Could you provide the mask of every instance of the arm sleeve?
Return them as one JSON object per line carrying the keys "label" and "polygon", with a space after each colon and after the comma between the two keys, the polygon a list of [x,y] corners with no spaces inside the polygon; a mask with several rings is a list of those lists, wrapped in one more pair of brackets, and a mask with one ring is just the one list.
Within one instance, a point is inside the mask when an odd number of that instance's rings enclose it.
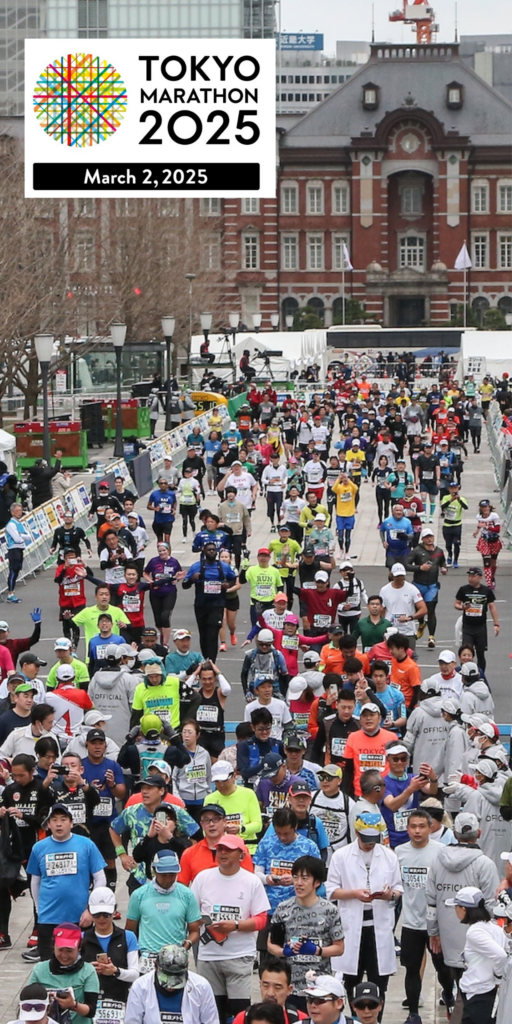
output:
{"label": "arm sleeve", "polygon": [[40,875],[32,874],[30,886],[32,898],[37,912],[39,903],[39,895],[41,883],[41,879]]}
{"label": "arm sleeve", "polygon": [[102,869],[94,872],[92,872],[93,884],[93,889],[99,887],[103,887],[107,885],[105,872],[103,868]]}
{"label": "arm sleeve", "polygon": [[218,677],[219,688],[222,695],[227,697],[231,692],[231,686],[223,674],[220,673]]}
{"label": "arm sleeve", "polygon": [[121,981],[131,984],[138,978],[140,973],[139,968],[139,956],[138,949],[134,949],[127,952],[127,968],[120,968],[118,978]]}

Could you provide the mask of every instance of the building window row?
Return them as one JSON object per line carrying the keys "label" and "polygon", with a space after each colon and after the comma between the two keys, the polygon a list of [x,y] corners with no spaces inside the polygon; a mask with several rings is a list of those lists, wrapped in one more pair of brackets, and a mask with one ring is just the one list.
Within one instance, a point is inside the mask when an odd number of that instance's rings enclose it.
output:
{"label": "building window row", "polygon": [[[471,209],[474,214],[483,214],[491,212],[491,195],[490,182],[484,179],[477,179],[472,182],[471,187]],[[512,213],[512,182],[499,182],[498,180],[496,194],[496,212],[501,214]]]}
{"label": "building window row", "polygon": [[324,99],[328,98],[330,94],[328,93],[321,94],[321,93],[316,94],[312,93],[280,93],[277,98],[281,100],[281,102],[297,103],[316,102],[320,102]]}
{"label": "building window row", "polygon": [[[309,181],[306,186],[306,214],[311,215],[325,215],[325,187],[322,181]],[[348,183],[333,182],[331,188],[331,213],[342,215],[350,213],[350,192]],[[291,215],[300,213],[299,186],[295,183],[286,183],[281,186],[281,215]]]}
{"label": "building window row", "polygon": [[[305,269],[315,271],[326,269],[325,262],[325,238],[323,234],[311,232],[306,235],[306,268],[301,268],[300,261],[299,233],[286,233],[281,236],[281,268],[286,271]],[[331,233],[331,270],[343,271],[344,263],[344,251],[350,252],[350,242],[348,233]]]}
{"label": "building window row", "polygon": [[306,85],[341,84],[351,76],[349,75],[286,75],[276,76],[277,83],[292,85]]}
{"label": "building window row", "polygon": [[[473,269],[478,270],[486,270],[491,268],[491,261],[490,232],[473,232],[471,238],[471,257]],[[499,232],[497,235],[496,265],[498,270],[508,270],[512,269],[512,232]]]}

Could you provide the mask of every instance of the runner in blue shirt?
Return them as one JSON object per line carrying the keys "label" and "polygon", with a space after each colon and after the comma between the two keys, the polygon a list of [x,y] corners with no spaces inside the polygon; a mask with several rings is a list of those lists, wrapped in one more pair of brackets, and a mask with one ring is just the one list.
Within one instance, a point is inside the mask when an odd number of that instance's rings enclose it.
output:
{"label": "runner in blue shirt", "polygon": [[386,565],[389,569],[396,561],[403,561],[404,556],[409,553],[410,543],[414,536],[414,531],[410,520],[405,517],[403,507],[398,504],[393,506],[392,514],[379,525],[383,545],[386,551]]}
{"label": "runner in blue shirt", "polygon": [[90,831],[91,838],[107,862],[106,873],[107,884],[115,891],[117,876],[115,864],[115,851],[109,832],[109,825],[115,815],[115,799],[123,799],[126,795],[126,788],[123,770],[117,762],[105,757],[106,745],[106,736],[104,731],[94,727],[86,735],[87,757],[83,759],[83,778],[100,793],[100,802],[95,807],[91,818]]}
{"label": "runner in blue shirt", "polygon": [[291,872],[294,861],[300,857],[307,854],[318,858],[320,854],[319,847],[311,840],[297,833],[297,815],[289,808],[283,807],[276,810],[273,819],[273,830],[267,832],[258,845],[253,857],[256,873],[263,881],[273,913],[279,903],[291,896],[293,883]]}
{"label": "runner in blue shirt", "polygon": [[152,528],[158,540],[163,540],[169,543],[175,517],[174,512],[176,505],[176,495],[169,487],[169,482],[163,477],[158,480],[158,489],[152,491],[149,497],[147,507],[149,510],[154,512],[154,517]]}
{"label": "runner in blue shirt", "polygon": [[94,842],[89,838],[72,833],[73,820],[70,808],[57,802],[51,809],[48,823],[51,836],[36,843],[33,848],[27,866],[27,872],[31,879],[31,890],[38,916],[38,952],[41,960],[49,960],[53,952],[53,929],[65,919],[78,923],[87,909],[91,877],[94,887],[106,885],[105,861]]}

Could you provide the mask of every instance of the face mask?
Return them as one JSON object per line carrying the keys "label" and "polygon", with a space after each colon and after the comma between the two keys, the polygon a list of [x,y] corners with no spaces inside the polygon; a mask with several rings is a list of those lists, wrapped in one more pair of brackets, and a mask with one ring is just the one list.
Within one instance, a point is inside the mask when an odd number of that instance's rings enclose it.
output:
{"label": "face mask", "polygon": [[127,667],[132,668],[135,664],[136,658],[129,658],[127,661]]}

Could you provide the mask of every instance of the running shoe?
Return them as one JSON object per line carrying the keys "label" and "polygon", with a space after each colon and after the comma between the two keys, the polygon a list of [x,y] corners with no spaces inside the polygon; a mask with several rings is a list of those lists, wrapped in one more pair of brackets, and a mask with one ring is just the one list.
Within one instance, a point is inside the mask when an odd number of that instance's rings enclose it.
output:
{"label": "running shoe", "polygon": [[232,646],[236,646],[237,644],[237,638],[236,634],[231,634],[231,644]]}
{"label": "running shoe", "polygon": [[219,651],[221,652],[225,652],[227,650],[227,646],[226,643],[221,643],[219,647]]}
{"label": "running shoe", "polygon": [[0,952],[7,949],[12,948],[12,943],[10,937],[6,935],[0,933]]}
{"label": "running shoe", "polygon": [[428,644],[427,645],[428,649],[434,649],[436,645],[436,641],[434,636],[429,636]]}
{"label": "running shoe", "polygon": [[447,556],[446,562],[447,566],[451,566],[452,564],[452,558],[451,556]]}
{"label": "running shoe", "polygon": [[21,957],[27,962],[32,963],[36,963],[40,962],[40,956],[37,948],[32,949],[28,949],[22,952]]}
{"label": "running shoe", "polygon": [[454,560],[453,564],[453,568],[458,568],[459,566],[459,565],[458,561]]}
{"label": "running shoe", "polygon": [[27,942],[27,947],[30,948],[36,947],[38,944],[38,938],[37,931],[34,930],[30,936]]}

